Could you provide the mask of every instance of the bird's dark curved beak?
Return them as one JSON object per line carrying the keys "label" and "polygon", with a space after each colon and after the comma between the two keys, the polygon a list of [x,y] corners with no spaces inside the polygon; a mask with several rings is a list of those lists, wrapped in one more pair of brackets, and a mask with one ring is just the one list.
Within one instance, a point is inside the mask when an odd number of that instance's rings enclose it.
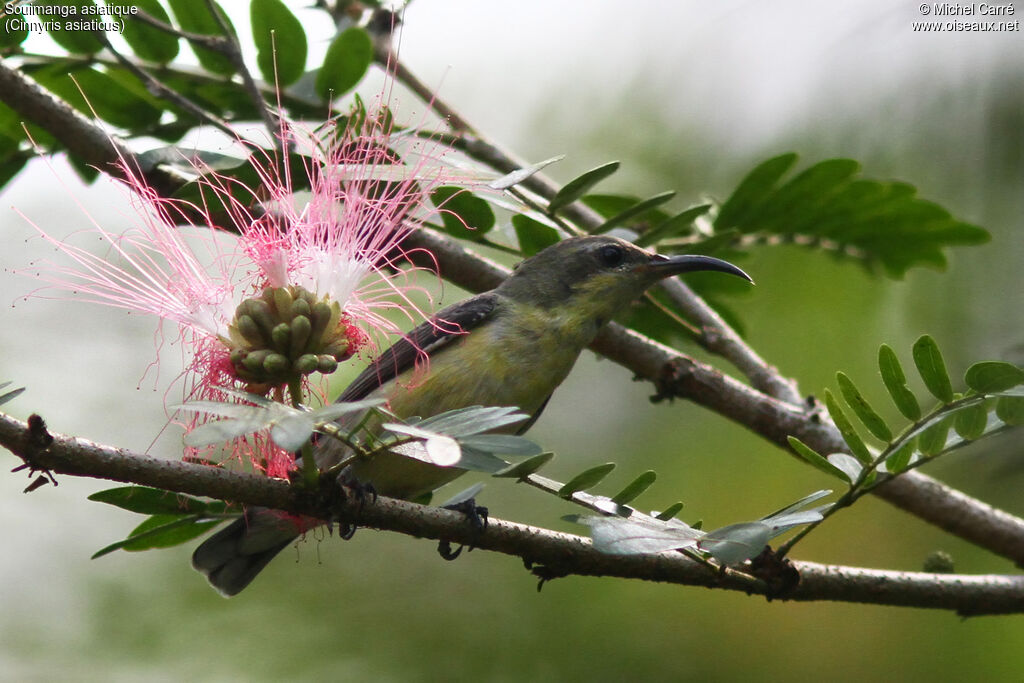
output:
{"label": "bird's dark curved beak", "polygon": [[656,253],[643,268],[659,279],[688,272],[701,271],[715,271],[733,275],[753,283],[753,279],[741,269],[726,261],[712,257],[699,255],[679,255],[670,257]]}

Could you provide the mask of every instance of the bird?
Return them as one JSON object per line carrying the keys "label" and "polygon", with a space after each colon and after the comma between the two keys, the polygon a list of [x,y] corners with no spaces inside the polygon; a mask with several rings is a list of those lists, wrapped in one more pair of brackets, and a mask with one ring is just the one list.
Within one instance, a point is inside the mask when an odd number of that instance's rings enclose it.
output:
{"label": "bird", "polygon": [[[385,398],[390,412],[400,418],[427,417],[468,406],[513,406],[530,417],[516,430],[521,434],[533,425],[582,352],[609,321],[620,315],[651,286],[665,278],[693,271],[716,271],[754,282],[743,270],[721,259],[700,255],[663,256],[611,235],[589,235],[563,239],[519,263],[498,287],[444,308],[381,353],[340,395],[337,401],[358,401],[372,397]],[[244,589],[274,556],[301,534],[300,529],[270,509],[249,508],[244,515],[202,543],[193,554],[192,563],[223,596],[230,597]],[[458,467],[445,467],[386,451],[369,460],[352,463],[346,473],[349,479],[371,487],[376,494],[410,500],[426,495],[466,472]],[[323,439],[316,446],[317,463],[340,460],[344,446],[334,439]]]}

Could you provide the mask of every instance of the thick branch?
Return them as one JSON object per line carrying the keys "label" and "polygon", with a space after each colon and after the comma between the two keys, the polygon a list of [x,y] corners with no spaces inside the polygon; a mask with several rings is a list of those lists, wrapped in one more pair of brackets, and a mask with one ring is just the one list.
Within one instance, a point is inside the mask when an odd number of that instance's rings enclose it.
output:
{"label": "thick branch", "polygon": [[[591,348],[633,371],[637,376],[656,383],[661,397],[687,398],[724,415],[785,449],[787,435],[795,435],[820,453],[846,452],[847,448],[833,425],[823,421],[817,411],[776,400],[708,366],[632,331],[613,324],[607,327]],[[907,472],[875,490],[881,497],[937,526],[1024,566],[1024,520],[996,509],[918,472]],[[0,100],[33,123],[42,126],[80,159],[110,173],[108,165],[120,159],[138,165],[134,155],[85,118],[15,70],[0,62]],[[508,272],[440,234],[424,230],[411,236],[407,245],[430,249],[446,278],[470,291],[482,291],[496,285]],[[169,196],[185,180],[159,167],[145,171],[146,178],[159,193]]]}
{"label": "thick branch", "polygon": [[114,480],[283,510],[324,519],[337,519],[368,527],[468,545],[522,558],[538,576],[547,579],[572,575],[611,576],[742,591],[775,599],[806,601],[822,600],[946,609],[966,615],[1024,613],[1024,577],[950,575],[885,571],[793,561],[800,582],[782,595],[770,583],[734,570],[720,575],[680,553],[614,556],[596,551],[588,538],[492,519],[483,534],[466,523],[462,513],[383,497],[365,502],[352,497],[327,504],[282,480],[181,462],[161,460],[71,437],[48,434],[38,421],[35,428],[0,413],[0,443],[35,469],[45,469],[54,473]]}
{"label": "thick branch", "polygon": [[[122,160],[139,165],[134,153],[66,103],[53,95],[15,69],[10,68],[0,60],[0,100],[30,123],[40,126],[62,143],[72,155],[110,175],[118,176],[112,166]],[[146,177],[151,186],[160,193],[169,196],[188,180],[184,177],[163,167],[147,170]]]}

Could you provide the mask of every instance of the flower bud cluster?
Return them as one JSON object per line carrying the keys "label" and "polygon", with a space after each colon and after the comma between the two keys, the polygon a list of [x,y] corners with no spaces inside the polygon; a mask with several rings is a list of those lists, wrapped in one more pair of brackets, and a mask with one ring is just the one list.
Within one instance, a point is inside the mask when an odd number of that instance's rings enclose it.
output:
{"label": "flower bud cluster", "polygon": [[353,329],[348,325],[337,302],[322,299],[300,286],[292,286],[268,287],[260,296],[244,300],[237,308],[229,329],[230,340],[224,340],[230,350],[230,361],[238,377],[252,383],[275,385],[290,383],[314,372],[329,374],[335,371],[339,362],[351,357],[359,340],[352,338]]}

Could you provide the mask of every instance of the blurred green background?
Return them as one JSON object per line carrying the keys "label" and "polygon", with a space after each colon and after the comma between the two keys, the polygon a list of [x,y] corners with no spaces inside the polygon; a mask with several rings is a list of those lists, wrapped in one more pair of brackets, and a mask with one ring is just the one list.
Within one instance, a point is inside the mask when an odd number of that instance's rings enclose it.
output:
{"label": "blurred green background", "polygon": [[[753,346],[809,393],[819,394],[842,368],[879,407],[887,404],[873,365],[879,343],[890,343],[906,362],[913,339],[927,331],[939,341],[955,376],[977,359],[1023,360],[1024,58],[1020,34],[915,33],[919,3],[866,2],[562,3],[420,0],[408,11],[400,49],[404,60],[482,131],[530,160],[568,154],[550,173],[564,182],[597,163],[620,158],[624,168],[601,189],[644,195],[675,188],[680,208],[708,194],[723,199],[752,165],[779,152],[797,151],[805,164],[838,155],[858,159],[869,177],[899,179],[917,185],[921,195],[992,231],[991,244],[953,252],[947,273],[914,270],[900,283],[875,278],[854,264],[793,248],[762,249],[741,264],[759,281],[751,295],[729,302],[741,315]],[[239,597],[226,602],[188,567],[189,548],[87,559],[92,552],[127,533],[138,521],[130,515],[83,499],[104,484],[61,477],[59,486],[22,496],[23,476],[0,476],[3,556],[0,566],[0,680],[439,680],[549,681],[815,679],[847,681],[870,679],[1019,681],[1024,671],[1024,617],[961,619],[948,613],[840,604],[786,604],[717,591],[614,580],[566,578],[535,591],[535,581],[514,559],[475,551],[450,564],[438,559],[434,543],[362,530],[349,542],[317,536],[285,552]],[[714,526],[755,518],[832,482],[727,421],[688,403],[650,405],[651,386],[631,382],[627,370],[587,355],[530,435],[559,456],[548,472],[563,479],[590,463],[617,461],[609,491],[649,468],[660,478],[641,501],[656,509],[682,499],[684,519]],[[0,376],[30,389],[8,408],[18,416],[39,411],[54,430],[176,458],[176,434],[154,439],[166,423],[162,400],[174,370],[149,368],[155,345],[151,320],[57,301],[20,298],[34,286],[8,271],[50,254],[23,219],[7,211],[1,281],[6,306],[0,326]],[[951,552],[961,572],[1014,572],[1011,564],[954,539],[873,498],[839,515],[797,548],[798,559],[915,571],[936,548]],[[65,188],[38,162],[3,194],[3,201],[54,233],[84,227],[82,208],[107,227],[132,216],[124,194],[107,183],[85,188],[56,159]],[[928,472],[1015,514],[1024,514],[1024,476],[1018,435],[965,450]],[[580,532],[558,518],[575,510],[530,489],[494,480],[481,497],[497,517]],[[179,349],[167,343],[161,352],[172,368]],[[461,296],[448,286],[445,303]]]}

